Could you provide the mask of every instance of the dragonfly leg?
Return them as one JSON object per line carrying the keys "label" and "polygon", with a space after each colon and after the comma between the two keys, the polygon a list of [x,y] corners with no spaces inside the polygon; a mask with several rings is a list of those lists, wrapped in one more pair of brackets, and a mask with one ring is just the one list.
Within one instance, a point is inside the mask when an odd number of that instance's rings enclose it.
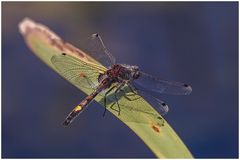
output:
{"label": "dragonfly leg", "polygon": [[[118,94],[122,89],[126,83],[125,82],[121,83],[118,85],[116,90],[115,91],[115,96],[114,94],[118,108],[118,116],[120,116],[121,109],[118,101],[119,99],[118,95],[117,97]],[[122,95],[125,96],[125,93]]]}
{"label": "dragonfly leg", "polygon": [[112,107],[118,102],[114,102],[110,107],[111,109],[117,112],[118,112],[120,111]]}
{"label": "dragonfly leg", "polygon": [[[126,83],[121,83],[116,86],[114,87],[118,88],[114,91],[115,102],[111,104],[110,108],[115,111],[118,112],[118,117],[120,115],[120,111],[121,111],[119,103],[118,104],[119,97],[117,95],[119,91],[120,93],[120,91],[125,84]],[[118,109],[116,109],[113,107],[116,103],[118,107]]]}
{"label": "dragonfly leg", "polygon": [[[138,99],[141,98],[138,94],[136,90],[134,90],[136,89],[129,85],[131,84],[128,84],[128,86],[128,87],[131,91],[131,93],[129,94],[126,93],[125,90],[121,89],[120,92],[121,90],[124,94],[123,93],[124,98],[125,98],[130,101],[133,101]],[[129,98],[133,96],[135,96],[137,97]]]}
{"label": "dragonfly leg", "polygon": [[131,91],[136,94],[137,94],[137,88],[132,84],[128,83],[128,86]]}
{"label": "dragonfly leg", "polygon": [[[130,101],[134,101],[141,98],[141,97],[136,94],[131,94],[133,95],[124,95],[124,99],[125,98]],[[131,98],[127,96],[136,96],[138,97]]]}
{"label": "dragonfly leg", "polygon": [[105,93],[104,98],[104,107],[105,107],[103,115],[104,118],[107,108],[106,110],[107,102],[107,97],[106,99],[107,95],[117,86],[114,86],[112,87]]}
{"label": "dragonfly leg", "polygon": [[[120,116],[120,110],[121,112],[120,107],[118,101],[119,100],[115,100],[117,101],[113,103],[110,107],[111,109],[117,112],[118,112],[118,116]],[[113,107],[116,103],[118,107],[118,109],[113,108]],[[115,94],[115,99],[117,99],[117,97]]]}

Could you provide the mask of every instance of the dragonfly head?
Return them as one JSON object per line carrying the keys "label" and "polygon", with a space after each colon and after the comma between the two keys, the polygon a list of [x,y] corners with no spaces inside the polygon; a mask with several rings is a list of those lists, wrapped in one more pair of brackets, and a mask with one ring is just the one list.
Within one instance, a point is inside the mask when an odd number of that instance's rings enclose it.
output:
{"label": "dragonfly head", "polygon": [[138,66],[131,66],[131,74],[133,78],[134,79],[140,78],[138,77],[140,76],[139,67]]}

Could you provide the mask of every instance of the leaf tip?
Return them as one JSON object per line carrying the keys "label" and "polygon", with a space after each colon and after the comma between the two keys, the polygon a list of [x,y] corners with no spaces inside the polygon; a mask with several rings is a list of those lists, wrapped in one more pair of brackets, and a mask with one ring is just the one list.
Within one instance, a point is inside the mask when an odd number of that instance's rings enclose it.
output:
{"label": "leaf tip", "polygon": [[25,35],[27,33],[27,29],[30,28],[34,28],[36,26],[34,22],[34,20],[33,22],[30,18],[26,17],[20,22],[18,28],[19,26],[19,30],[22,35]]}
{"label": "leaf tip", "polygon": [[42,32],[47,35],[50,37],[48,38],[60,40],[61,38],[58,36],[47,27],[41,24],[35,22],[31,19],[27,17],[26,17],[19,23],[18,28],[19,26],[19,31],[24,37],[27,33],[28,35],[28,32],[36,30]]}

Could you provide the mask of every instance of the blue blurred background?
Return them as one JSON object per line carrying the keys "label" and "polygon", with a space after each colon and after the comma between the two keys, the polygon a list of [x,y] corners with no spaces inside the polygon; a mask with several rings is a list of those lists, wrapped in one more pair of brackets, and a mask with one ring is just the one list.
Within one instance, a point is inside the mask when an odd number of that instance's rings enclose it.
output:
{"label": "blue blurred background", "polygon": [[155,156],[135,134],[109,113],[102,119],[103,108],[95,102],[76,120],[70,128],[63,127],[61,123],[70,110],[86,96],[50,69],[29,51],[18,31],[18,23],[26,16],[31,18],[48,26],[66,40],[78,47],[84,47],[83,42],[93,33],[100,33],[107,47],[120,63],[137,64],[144,71],[166,79],[185,82],[192,85],[194,91],[188,96],[178,96],[162,95],[161,97],[170,107],[170,111],[165,117],[181,138],[192,153],[197,158],[238,158],[238,2],[234,2],[170,3],[165,2],[145,3],[90,3],[86,2],[74,3],[55,3],[49,2],[43,3],[26,3],[2,2],[2,157],[7,158],[56,158],[60,157],[71,158],[138,158],[142,157],[146,158]]}

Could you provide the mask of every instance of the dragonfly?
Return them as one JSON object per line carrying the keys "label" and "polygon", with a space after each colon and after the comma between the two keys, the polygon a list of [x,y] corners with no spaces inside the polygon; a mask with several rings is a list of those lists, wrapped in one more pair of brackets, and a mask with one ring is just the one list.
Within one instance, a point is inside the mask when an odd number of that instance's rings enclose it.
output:
{"label": "dragonfly", "polygon": [[108,107],[117,112],[117,115],[120,116],[122,110],[134,111],[136,113],[143,113],[153,119],[162,120],[162,126],[164,122],[161,117],[150,111],[145,110],[138,106],[130,106],[134,103],[125,104],[119,99],[124,98],[128,101],[136,101],[143,97],[150,103],[157,107],[161,115],[165,115],[169,111],[168,105],[152,94],[152,93],[163,94],[186,95],[190,94],[192,90],[191,86],[185,83],[166,81],[141,71],[138,66],[117,63],[113,55],[108,50],[99,34],[93,34],[90,38],[90,51],[88,54],[96,60],[96,63],[84,62],[78,58],[66,53],[61,53],[60,55],[56,55],[51,58],[51,62],[62,75],[76,85],[87,88],[93,91],[77,105],[67,116],[63,123],[64,127],[70,125],[76,117],[85,110],[98,94],[102,96],[102,101],[105,107],[103,115],[104,116]]}

